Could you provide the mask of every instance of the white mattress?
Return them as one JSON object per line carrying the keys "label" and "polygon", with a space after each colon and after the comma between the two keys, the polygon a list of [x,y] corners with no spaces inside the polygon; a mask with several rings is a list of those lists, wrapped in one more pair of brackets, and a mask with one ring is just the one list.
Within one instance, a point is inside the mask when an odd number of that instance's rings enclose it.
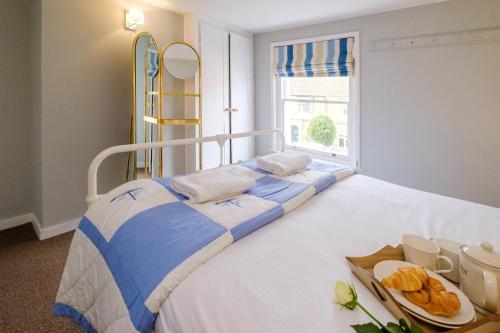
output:
{"label": "white mattress", "polygon": [[355,175],[334,185],[299,208],[232,245],[197,269],[176,288],[162,307],[155,328],[156,333],[199,332],[235,333],[242,332],[354,332],[348,325],[370,321],[361,311],[340,311],[338,305],[333,303],[332,297],[334,282],[339,279],[353,281],[358,291],[361,303],[384,321],[394,320],[391,315],[350,272],[345,260],[345,256],[365,255],[385,244],[395,244],[399,242],[402,234],[410,232],[428,236],[440,236],[471,244],[487,240],[500,249],[500,209],[481,205],[410,189],[360,175]]}

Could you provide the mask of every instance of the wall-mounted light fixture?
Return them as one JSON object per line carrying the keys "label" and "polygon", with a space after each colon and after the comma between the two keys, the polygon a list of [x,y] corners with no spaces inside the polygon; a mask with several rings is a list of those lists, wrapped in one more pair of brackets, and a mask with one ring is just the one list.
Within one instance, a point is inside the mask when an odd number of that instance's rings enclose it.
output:
{"label": "wall-mounted light fixture", "polygon": [[144,14],[141,10],[130,8],[132,9],[127,9],[125,12],[125,27],[126,29],[135,31],[136,30],[138,25],[140,25],[144,24]]}

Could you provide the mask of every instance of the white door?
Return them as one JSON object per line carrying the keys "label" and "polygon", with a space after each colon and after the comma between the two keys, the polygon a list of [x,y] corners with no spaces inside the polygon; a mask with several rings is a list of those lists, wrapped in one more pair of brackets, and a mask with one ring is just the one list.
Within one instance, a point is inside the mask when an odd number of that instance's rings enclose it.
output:
{"label": "white door", "polygon": [[[235,33],[230,33],[230,103],[231,107],[234,111],[230,113],[230,129],[231,133],[237,133],[251,131],[255,128],[254,124],[253,93],[253,43],[252,39]],[[231,141],[231,162],[234,163],[253,158],[254,154],[255,138],[240,138]]]}
{"label": "white door", "polygon": [[[205,23],[200,23],[200,44],[202,87],[202,136],[209,136],[229,133],[229,117],[228,113],[223,110],[229,106],[229,52],[228,41],[229,35],[227,31]],[[219,166],[219,150],[217,142],[211,142],[207,143],[203,143],[202,154],[202,168],[207,169]],[[229,143],[227,143],[225,149],[225,159],[224,163],[229,163]]]}

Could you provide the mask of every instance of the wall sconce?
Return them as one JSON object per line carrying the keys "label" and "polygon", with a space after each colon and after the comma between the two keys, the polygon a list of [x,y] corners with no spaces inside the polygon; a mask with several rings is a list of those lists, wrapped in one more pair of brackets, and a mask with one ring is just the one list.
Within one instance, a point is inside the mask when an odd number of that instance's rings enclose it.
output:
{"label": "wall sconce", "polygon": [[125,28],[129,30],[135,31],[136,30],[138,25],[140,25],[144,24],[144,12],[138,9],[127,9],[125,12]]}

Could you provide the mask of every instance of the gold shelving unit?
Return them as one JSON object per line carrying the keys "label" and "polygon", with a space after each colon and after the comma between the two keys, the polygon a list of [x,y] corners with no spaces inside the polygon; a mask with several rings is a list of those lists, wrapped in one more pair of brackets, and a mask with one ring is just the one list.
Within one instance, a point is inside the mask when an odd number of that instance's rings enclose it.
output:
{"label": "gold shelving unit", "polygon": [[[198,52],[188,43],[180,41],[173,41],[164,46],[159,55],[160,84],[159,91],[155,91],[147,92],[147,94],[152,95],[162,95],[159,101],[159,117],[145,116],[143,121],[164,126],[198,126],[198,136],[202,137],[202,106],[201,83],[201,60]],[[197,68],[198,76],[197,80],[198,84],[198,92],[175,92],[165,91],[165,85],[164,81],[165,77],[164,73],[166,69],[164,61],[164,57],[165,53],[168,48],[178,44],[185,45],[191,49],[196,56],[197,62]],[[188,97],[197,98],[198,102],[198,118],[187,119],[183,118],[163,118],[165,108],[163,98],[166,97]],[[202,144],[198,143],[198,166],[201,171],[202,168]],[[163,169],[163,157],[160,160],[160,175],[162,175]],[[160,131],[160,140],[163,140],[163,131]]]}

